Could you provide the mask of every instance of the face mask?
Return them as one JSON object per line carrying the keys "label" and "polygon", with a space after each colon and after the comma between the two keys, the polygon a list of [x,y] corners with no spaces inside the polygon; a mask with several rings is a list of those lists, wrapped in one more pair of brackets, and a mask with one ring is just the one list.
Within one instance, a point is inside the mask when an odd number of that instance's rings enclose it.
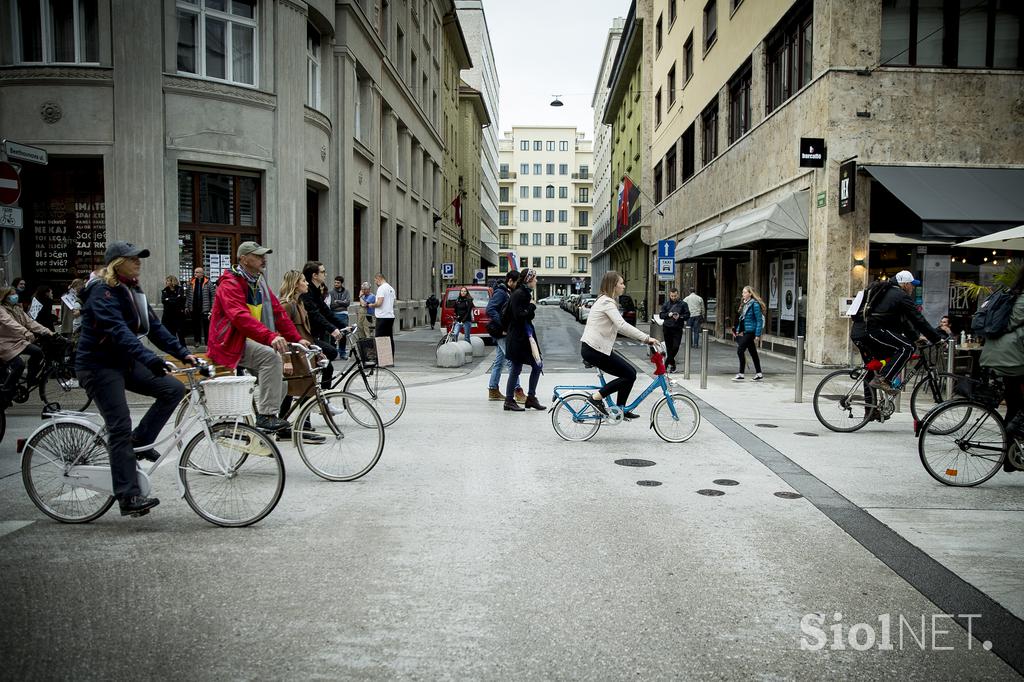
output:
{"label": "face mask", "polygon": [[16,294],[10,294],[7,299],[10,303],[14,304],[18,303],[19,299],[18,295]]}

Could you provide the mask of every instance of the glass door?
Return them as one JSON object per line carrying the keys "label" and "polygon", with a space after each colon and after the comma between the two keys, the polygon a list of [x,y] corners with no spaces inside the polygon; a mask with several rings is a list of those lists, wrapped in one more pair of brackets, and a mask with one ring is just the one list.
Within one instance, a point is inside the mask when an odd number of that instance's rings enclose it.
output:
{"label": "glass door", "polygon": [[200,234],[201,251],[200,256],[202,265],[211,281],[216,283],[224,271],[229,270],[235,259],[234,255],[238,245],[237,236],[229,235]]}

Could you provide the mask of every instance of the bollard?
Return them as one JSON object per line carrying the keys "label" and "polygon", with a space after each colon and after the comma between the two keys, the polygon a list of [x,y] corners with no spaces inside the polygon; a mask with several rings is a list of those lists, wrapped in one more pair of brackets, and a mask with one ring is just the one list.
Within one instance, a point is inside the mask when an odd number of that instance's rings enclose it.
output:
{"label": "bollard", "polygon": [[803,364],[805,336],[798,336],[796,340],[796,369],[794,389],[794,403],[803,403],[802,395],[803,377],[804,368]]}
{"label": "bollard", "polygon": [[707,329],[701,330],[701,357],[700,380],[700,389],[707,389],[707,384],[709,359],[709,352],[708,348],[709,340],[709,333]]}
{"label": "bollard", "polygon": [[950,400],[952,396],[953,386],[953,381],[951,376],[954,372],[954,360],[956,344],[956,339],[953,335],[947,341],[947,353],[946,370],[947,376],[944,382],[944,400]]}
{"label": "bollard", "polygon": [[684,351],[684,380],[691,380],[691,355],[692,347],[688,339],[686,339],[686,345]]}

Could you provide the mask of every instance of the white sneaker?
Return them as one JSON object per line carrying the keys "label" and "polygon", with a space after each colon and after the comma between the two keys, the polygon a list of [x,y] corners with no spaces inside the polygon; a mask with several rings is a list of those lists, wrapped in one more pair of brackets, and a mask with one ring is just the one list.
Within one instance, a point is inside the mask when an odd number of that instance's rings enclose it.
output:
{"label": "white sneaker", "polygon": [[759,381],[763,380],[763,377],[762,373],[757,373],[753,379],[755,381]]}
{"label": "white sneaker", "polygon": [[343,407],[328,403],[327,406],[329,413],[333,416],[338,416],[346,413]]}
{"label": "white sneaker", "polygon": [[740,373],[738,373],[733,379],[733,381],[742,381],[745,379],[744,374]]}

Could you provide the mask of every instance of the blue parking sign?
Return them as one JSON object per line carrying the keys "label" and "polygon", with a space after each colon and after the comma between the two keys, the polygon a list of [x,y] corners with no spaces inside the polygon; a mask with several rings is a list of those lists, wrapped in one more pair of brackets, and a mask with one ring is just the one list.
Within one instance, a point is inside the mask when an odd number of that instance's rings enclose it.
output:
{"label": "blue parking sign", "polygon": [[441,269],[443,279],[455,279],[455,264],[451,262],[444,262]]}

